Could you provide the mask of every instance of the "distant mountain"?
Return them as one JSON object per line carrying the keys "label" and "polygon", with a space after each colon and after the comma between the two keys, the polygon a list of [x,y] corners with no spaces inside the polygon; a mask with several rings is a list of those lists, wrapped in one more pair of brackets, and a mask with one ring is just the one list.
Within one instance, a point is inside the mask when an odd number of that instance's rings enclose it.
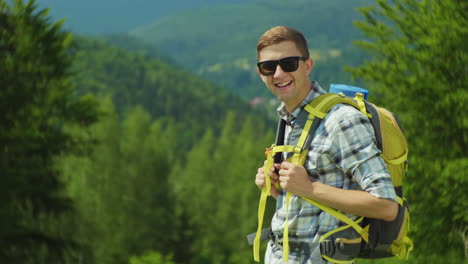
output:
{"label": "distant mountain", "polygon": [[214,6],[207,6],[194,10],[180,12],[174,15],[162,18],[149,25],[135,29],[129,33],[142,39],[173,59],[188,70],[206,78],[224,87],[237,94],[248,98],[252,98],[259,95],[268,96],[268,92],[264,87],[255,71],[255,49],[258,38],[265,30],[277,25],[284,25],[296,28],[303,32],[308,39],[312,57],[316,62],[312,75],[326,86],[333,82],[351,82],[350,76],[342,70],[343,66],[355,65],[363,60],[364,55],[351,44],[353,40],[362,38],[360,31],[351,23],[362,18],[354,8],[373,4],[374,0],[292,0],[288,1],[272,0],[262,0],[253,3],[233,4]]}
{"label": "distant mountain", "polygon": [[176,68],[181,68],[172,57],[161,52],[153,45],[151,45],[138,38],[127,33],[116,33],[112,34],[99,35],[95,36],[87,35],[86,38],[95,40],[102,41],[111,46],[122,48],[128,51],[134,52],[147,55],[151,57],[152,59],[156,59],[168,64]]}
{"label": "distant mountain", "polygon": [[82,0],[78,1],[62,0],[35,0],[42,7],[51,7],[51,16],[56,20],[66,18],[65,28],[79,34],[94,34],[117,33],[126,32],[136,27],[148,24],[162,17],[170,15],[180,11],[212,5],[219,5],[233,3],[245,3],[254,1],[252,0],[181,0],[175,1],[153,0]]}
{"label": "distant mountain", "polygon": [[93,39],[86,37],[78,37],[76,42],[78,47],[73,68],[75,75],[72,80],[79,94],[83,94],[91,92],[101,97],[110,96],[120,115],[138,105],[142,106],[154,119],[164,119],[178,124],[184,133],[181,137],[182,141],[194,143],[194,137],[201,136],[207,128],[212,128],[215,132],[220,130],[224,119],[230,110],[243,118],[249,116],[253,117],[256,122],[263,122],[266,116],[250,106],[247,102],[225,90],[218,87],[207,81],[180,70],[142,51],[131,52],[100,40]]}

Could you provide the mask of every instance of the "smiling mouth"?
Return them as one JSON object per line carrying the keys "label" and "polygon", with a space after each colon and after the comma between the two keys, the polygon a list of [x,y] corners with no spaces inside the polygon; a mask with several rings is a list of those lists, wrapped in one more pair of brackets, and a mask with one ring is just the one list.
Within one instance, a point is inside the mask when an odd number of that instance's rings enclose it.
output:
{"label": "smiling mouth", "polygon": [[292,81],[287,81],[289,82],[286,82],[275,84],[276,87],[281,89],[287,87],[292,84]]}

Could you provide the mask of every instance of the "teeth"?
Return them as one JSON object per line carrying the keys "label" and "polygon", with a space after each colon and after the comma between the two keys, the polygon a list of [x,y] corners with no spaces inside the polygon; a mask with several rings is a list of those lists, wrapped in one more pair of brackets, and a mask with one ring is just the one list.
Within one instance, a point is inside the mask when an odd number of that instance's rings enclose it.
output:
{"label": "teeth", "polygon": [[290,82],[289,80],[288,82],[287,82],[276,84],[278,87],[283,87],[291,83]]}

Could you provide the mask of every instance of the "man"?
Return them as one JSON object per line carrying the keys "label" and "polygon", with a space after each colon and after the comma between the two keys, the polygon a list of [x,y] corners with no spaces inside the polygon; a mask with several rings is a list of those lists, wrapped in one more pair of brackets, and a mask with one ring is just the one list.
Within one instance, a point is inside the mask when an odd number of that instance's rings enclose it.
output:
{"label": "man", "polygon": [[[273,165],[269,170],[268,176],[271,180],[271,195],[278,200],[276,210],[271,223],[272,232],[265,256],[265,264],[282,263],[282,246],[281,241],[284,228],[287,224],[290,244],[303,245],[301,250],[290,250],[288,263],[328,263],[321,257],[318,243],[321,236],[341,225],[339,220],[300,198],[306,197],[348,214],[352,217],[362,216],[390,221],[397,217],[398,206],[390,176],[376,146],[376,140],[371,126],[367,118],[351,106],[339,104],[333,108],[320,124],[312,140],[305,164],[301,166],[284,161]],[[282,103],[277,110],[280,117],[287,121],[284,145],[288,145],[289,134],[294,126],[296,118],[306,105],[325,92],[316,82],[311,81],[309,75],[313,68],[314,62],[309,56],[307,42],[303,35],[295,29],[279,26],[266,31],[260,38],[257,45],[258,73],[267,87]],[[264,167],[260,167],[256,176],[255,183],[261,189],[265,184]],[[289,204],[288,223],[286,223],[286,192],[290,192],[292,196]],[[280,188],[275,187],[279,181]]]}

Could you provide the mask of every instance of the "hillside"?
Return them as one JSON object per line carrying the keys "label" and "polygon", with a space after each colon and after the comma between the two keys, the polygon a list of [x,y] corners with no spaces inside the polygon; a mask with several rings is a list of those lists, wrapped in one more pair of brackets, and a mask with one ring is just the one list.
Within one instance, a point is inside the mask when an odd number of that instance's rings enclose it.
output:
{"label": "hillside", "polygon": [[373,0],[361,0],[343,1],[335,0],[325,1],[315,0],[309,1],[295,0],[286,2],[282,1],[260,1],[253,3],[203,7],[195,10],[186,11],[160,19],[149,25],[135,29],[130,33],[157,47],[160,51],[174,58],[180,65],[184,65],[187,70],[209,79],[239,95],[249,98],[259,95],[268,95],[255,72],[255,48],[258,37],[268,28],[278,25],[285,25],[297,28],[303,32],[308,39],[313,57],[316,61],[316,67],[312,74],[314,79],[318,79],[326,88],[330,82],[350,82],[350,76],[342,71],[342,66],[358,64],[364,55],[352,46],[352,40],[363,38],[358,30],[353,26],[352,22],[361,18],[355,8],[372,4]]}
{"label": "hillside", "polygon": [[154,0],[150,1],[144,0],[135,0],[131,1],[121,0],[101,0],[97,1],[91,0],[72,1],[50,0],[36,0],[41,7],[51,7],[51,16],[56,20],[66,18],[64,27],[80,34],[98,34],[119,33],[128,31],[136,27],[150,23],[162,17],[167,16],[182,11],[209,5],[217,5],[233,3],[252,2],[252,0],[184,0],[172,1]]}
{"label": "hillside", "polygon": [[126,113],[138,104],[155,119],[164,118],[181,125],[181,129],[186,129],[187,133],[181,136],[186,138],[188,143],[193,143],[194,139],[202,134],[207,127],[213,128],[216,132],[221,129],[223,120],[230,111],[236,113],[240,116],[255,116],[259,123],[265,117],[239,97],[232,94],[225,90],[218,87],[207,81],[180,70],[154,57],[143,51],[137,52],[131,52],[119,47],[109,45],[102,41],[80,36],[77,40],[78,51],[73,70],[76,74],[73,81],[80,94],[91,92],[101,97],[110,96],[120,114]]}

